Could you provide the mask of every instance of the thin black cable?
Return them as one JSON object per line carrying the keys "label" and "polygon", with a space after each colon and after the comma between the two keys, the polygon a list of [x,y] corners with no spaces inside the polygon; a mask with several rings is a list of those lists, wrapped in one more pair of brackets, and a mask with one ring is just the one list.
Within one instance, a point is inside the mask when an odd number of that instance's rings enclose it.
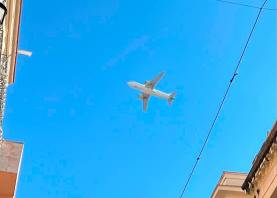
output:
{"label": "thin black cable", "polygon": [[[247,7],[251,8],[260,9],[260,7],[252,5],[241,3],[232,1],[222,0],[216,0],[220,2],[225,3],[236,5]],[[264,10],[277,11],[277,9],[271,8],[263,8]]]}
{"label": "thin black cable", "polygon": [[245,45],[242,52],[236,67],[230,80],[226,90],[223,97],[211,126],[208,132],[204,142],[198,155],[195,162],[193,167],[187,179],[183,189],[181,193],[180,198],[182,198],[185,192],[193,174],[194,173],[199,161],[206,146],[212,131],[218,118],[223,106],[228,94],[232,84],[234,82],[235,78],[238,74],[238,70],[240,66],[241,62],[243,58],[248,45],[254,31],[259,18],[264,7],[268,0],[265,0],[261,7],[259,8],[259,12],[256,18],[248,37]]}

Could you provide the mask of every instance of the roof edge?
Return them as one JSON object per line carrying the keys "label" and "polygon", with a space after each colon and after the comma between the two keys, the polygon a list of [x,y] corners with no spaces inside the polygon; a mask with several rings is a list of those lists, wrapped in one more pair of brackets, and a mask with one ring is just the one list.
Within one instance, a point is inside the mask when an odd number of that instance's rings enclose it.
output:
{"label": "roof edge", "polygon": [[277,134],[277,121],[275,121],[275,123],[270,132],[270,133],[265,141],[262,146],[253,164],[251,169],[244,182],[242,186],[242,189],[247,191],[248,192],[250,191],[250,187],[249,184],[250,184],[253,177],[255,177],[256,172],[258,171],[264,159],[270,150],[270,149],[274,142],[276,142]]}

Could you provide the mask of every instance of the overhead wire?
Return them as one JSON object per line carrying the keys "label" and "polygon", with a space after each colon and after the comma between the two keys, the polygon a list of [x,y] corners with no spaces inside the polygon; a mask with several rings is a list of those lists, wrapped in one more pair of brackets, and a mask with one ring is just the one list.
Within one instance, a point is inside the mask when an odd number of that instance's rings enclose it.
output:
{"label": "overhead wire", "polygon": [[247,48],[254,31],[258,21],[261,15],[263,9],[268,0],[265,0],[260,8],[257,16],[249,34],[241,54],[237,64],[231,78],[227,87],[225,91],[222,99],[219,106],[215,116],[209,129],[202,146],[200,151],[197,156],[196,160],[190,172],[183,188],[180,195],[180,198],[182,198],[189,184],[198,164],[201,157],[210,137],[212,131],[217,121],[225,101],[232,85],[235,79],[238,74],[238,71]]}
{"label": "overhead wire", "polygon": [[[261,8],[258,6],[251,5],[243,3],[231,1],[225,0],[216,0],[219,2],[231,4],[241,6],[252,8],[259,9]],[[276,11],[277,11],[277,9],[273,8],[263,8],[263,10]]]}

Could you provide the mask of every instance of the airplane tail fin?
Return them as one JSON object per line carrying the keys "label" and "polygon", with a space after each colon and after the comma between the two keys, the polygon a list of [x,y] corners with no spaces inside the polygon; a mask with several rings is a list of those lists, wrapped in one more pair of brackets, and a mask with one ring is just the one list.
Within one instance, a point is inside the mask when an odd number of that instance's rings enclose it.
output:
{"label": "airplane tail fin", "polygon": [[171,105],[174,100],[176,96],[176,92],[172,92],[174,93],[171,93],[168,99],[168,104]]}

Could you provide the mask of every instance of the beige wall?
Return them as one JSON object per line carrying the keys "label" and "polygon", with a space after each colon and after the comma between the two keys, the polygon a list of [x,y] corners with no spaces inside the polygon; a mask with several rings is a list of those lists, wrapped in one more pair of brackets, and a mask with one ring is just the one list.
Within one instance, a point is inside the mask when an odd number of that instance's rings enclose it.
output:
{"label": "beige wall", "polygon": [[247,176],[246,174],[235,173],[231,173],[225,172],[222,176],[218,184],[211,197],[214,198],[252,198],[255,196],[258,198],[277,198],[277,145],[274,143],[266,157],[268,159],[263,161],[265,162],[261,166],[259,170],[258,170],[252,183],[253,187],[250,192],[251,193],[246,194],[241,188],[242,184]]}
{"label": "beige wall", "polygon": [[[256,174],[256,175],[253,181],[254,187],[249,194],[253,195],[257,195],[257,197],[262,198],[277,198],[277,196],[273,197],[272,197],[275,192],[276,195],[277,183],[277,148],[276,144],[273,144],[267,156],[267,160],[265,160]],[[258,189],[259,191],[259,197],[258,194]]]}
{"label": "beige wall", "polygon": [[15,71],[16,63],[17,52],[18,44],[19,31],[21,12],[22,4],[22,0],[8,0],[6,4],[8,12],[3,25],[4,29],[4,36],[2,46],[2,54],[4,54],[8,56],[8,80],[9,84],[14,82]]}
{"label": "beige wall", "polygon": [[273,127],[267,138],[263,144],[254,161],[251,169],[249,174],[230,173],[226,172],[223,174],[219,182],[212,195],[212,198],[277,198],[277,123],[276,121]]}
{"label": "beige wall", "polygon": [[[15,191],[17,182],[17,178],[19,173],[21,157],[22,156],[23,144],[19,143],[4,141],[0,150],[0,198],[13,198],[15,195]],[[2,52],[0,52],[8,57],[8,84],[13,83],[14,79],[14,73],[16,64],[16,60],[18,43],[19,25],[20,24],[21,6],[22,0],[8,0],[6,3],[7,11],[7,15],[4,22],[3,29]]]}
{"label": "beige wall", "polygon": [[13,197],[15,196],[17,180],[19,173],[22,154],[23,148],[23,144],[19,143],[4,141],[1,148],[0,149],[0,198],[9,197]]}
{"label": "beige wall", "polygon": [[214,198],[253,198],[249,196],[245,194],[245,193],[241,188],[242,185],[247,175],[247,174],[236,173],[228,172],[224,172],[218,184],[211,197]]}

